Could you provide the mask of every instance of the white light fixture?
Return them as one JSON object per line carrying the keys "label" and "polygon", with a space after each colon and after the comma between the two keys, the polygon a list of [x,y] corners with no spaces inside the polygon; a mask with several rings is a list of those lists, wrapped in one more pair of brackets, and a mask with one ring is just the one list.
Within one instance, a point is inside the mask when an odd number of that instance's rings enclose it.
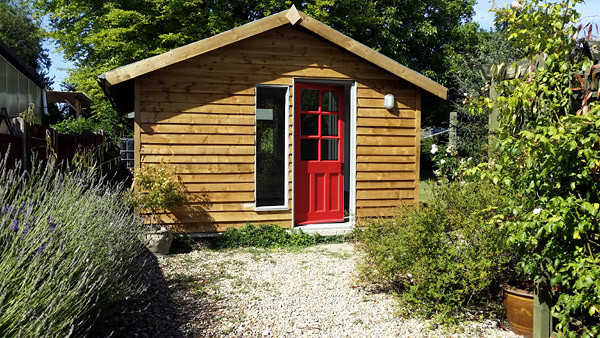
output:
{"label": "white light fixture", "polygon": [[389,110],[394,108],[395,104],[395,99],[393,94],[386,94],[384,97],[384,107]]}

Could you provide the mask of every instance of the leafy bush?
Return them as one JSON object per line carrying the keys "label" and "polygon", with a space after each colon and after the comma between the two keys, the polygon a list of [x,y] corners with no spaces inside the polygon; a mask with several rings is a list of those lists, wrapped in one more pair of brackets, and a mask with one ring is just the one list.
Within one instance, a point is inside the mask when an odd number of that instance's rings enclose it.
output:
{"label": "leafy bush", "polygon": [[129,204],[133,207],[139,210],[148,209],[152,211],[152,216],[160,210],[168,210],[186,203],[187,199],[185,193],[183,184],[178,179],[178,177],[163,164],[159,166],[146,166],[136,169],[133,182],[133,192],[128,195]]}
{"label": "leafy bush", "polygon": [[500,283],[509,278],[510,267],[513,256],[506,244],[508,233],[505,227],[498,226],[493,216],[504,203],[504,199],[492,185],[481,183],[462,183],[454,182],[434,186],[432,198],[427,206],[419,208],[400,208],[396,219],[365,220],[357,234],[357,246],[365,254],[359,265],[360,278],[366,282],[375,283],[398,293],[402,304],[407,312],[428,318],[435,317],[442,321],[451,321],[469,308],[484,306],[496,297]]}
{"label": "leafy bush", "polygon": [[91,328],[97,315],[113,307],[128,296],[137,294],[143,289],[136,276],[144,267],[143,262],[131,263],[144,249],[138,238],[142,223],[122,205],[119,187],[111,186],[97,179],[94,171],[62,172],[60,167],[51,163],[46,165],[34,162],[30,173],[19,169],[7,170],[6,159],[0,162],[0,272],[0,336],[59,337],[71,335],[84,336]]}
{"label": "leafy bush", "polygon": [[[497,86],[497,101],[475,106],[481,112],[497,107],[500,124],[493,162],[479,168],[481,177],[488,177],[510,195],[514,196],[498,216],[511,233],[510,241],[523,251],[520,268],[542,289],[541,296],[553,306],[552,311],[557,320],[554,329],[566,336],[598,336],[600,332],[600,158],[600,106],[590,85],[596,83],[593,63],[582,48],[581,25],[577,26],[579,15],[574,9],[580,0],[563,0],[554,3],[531,0],[498,12],[499,21],[506,25],[508,37],[528,53],[528,58],[520,76],[502,81]],[[592,29],[589,25],[584,36],[588,40]]]}
{"label": "leafy bush", "polygon": [[277,225],[262,225],[256,226],[249,224],[242,228],[231,228],[224,232],[215,242],[217,248],[257,247],[266,248],[293,247],[304,247],[324,243],[329,243],[342,241],[347,237],[343,236],[322,236],[318,234],[308,234],[301,231],[303,230],[293,230],[289,231]]}

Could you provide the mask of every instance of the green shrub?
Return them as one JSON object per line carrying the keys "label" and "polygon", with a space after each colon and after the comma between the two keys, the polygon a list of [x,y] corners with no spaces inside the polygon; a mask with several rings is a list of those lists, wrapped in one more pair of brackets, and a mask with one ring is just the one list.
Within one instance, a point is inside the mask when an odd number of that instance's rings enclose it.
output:
{"label": "green shrub", "polygon": [[138,237],[143,222],[133,216],[120,200],[119,187],[111,186],[98,179],[93,171],[63,172],[57,165],[33,163],[31,171],[7,170],[6,159],[0,162],[0,274],[0,337],[24,336],[29,337],[42,337],[84,336],[92,327],[96,317],[125,299],[142,291],[142,286],[138,280],[137,275],[144,267],[144,262],[131,263],[144,249]]}
{"label": "green shrub", "polygon": [[276,225],[262,225],[256,226],[249,224],[242,228],[235,228],[229,229],[216,239],[215,244],[217,248],[257,247],[266,248],[295,247],[303,247],[325,243],[339,242],[344,240],[346,236],[322,236],[318,234],[309,234],[302,232],[302,230],[288,230]]}
{"label": "green shrub", "polygon": [[417,208],[401,207],[395,219],[365,220],[357,234],[357,247],[365,253],[359,264],[359,274],[362,281],[378,284],[397,293],[406,312],[427,318],[436,317],[441,321],[452,320],[470,308],[484,306],[496,297],[499,284],[507,278],[513,256],[506,246],[507,230],[497,225],[492,215],[505,201],[493,186],[482,183],[461,183],[455,182],[434,186],[432,198],[426,207]]}

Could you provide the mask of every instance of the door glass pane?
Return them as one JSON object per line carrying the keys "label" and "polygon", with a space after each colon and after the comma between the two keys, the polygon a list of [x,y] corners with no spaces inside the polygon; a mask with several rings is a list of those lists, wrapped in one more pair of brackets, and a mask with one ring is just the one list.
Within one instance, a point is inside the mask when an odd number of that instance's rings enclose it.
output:
{"label": "door glass pane", "polygon": [[256,110],[256,180],[255,184],[256,194],[256,206],[280,206],[285,204],[285,192],[287,188],[285,180],[286,163],[285,150],[285,141],[288,133],[287,129],[285,112],[287,88],[275,87],[257,87]]}
{"label": "door glass pane", "polygon": [[329,115],[323,114],[322,117],[322,131],[321,135],[328,136],[337,136],[338,134],[338,116],[336,115]]}
{"label": "door glass pane", "polygon": [[318,140],[312,139],[305,139],[301,140],[301,160],[318,160]]}
{"label": "door glass pane", "polygon": [[322,111],[333,112],[338,112],[338,94],[335,92],[325,91],[322,95]]}
{"label": "door glass pane", "polygon": [[318,111],[319,104],[318,101],[319,95],[319,91],[315,89],[303,89],[305,88],[301,89],[301,110],[306,111]]}
{"label": "door glass pane", "polygon": [[318,135],[318,127],[319,115],[317,114],[301,114],[301,135]]}
{"label": "door glass pane", "polygon": [[321,142],[321,160],[338,160],[338,140],[336,139],[322,139]]}

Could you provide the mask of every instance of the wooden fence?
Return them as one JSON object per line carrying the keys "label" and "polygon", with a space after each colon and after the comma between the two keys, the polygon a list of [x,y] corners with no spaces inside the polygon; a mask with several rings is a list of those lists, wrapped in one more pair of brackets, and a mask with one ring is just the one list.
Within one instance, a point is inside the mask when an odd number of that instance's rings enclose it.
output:
{"label": "wooden fence", "polygon": [[0,153],[3,157],[8,151],[8,157],[9,165],[13,165],[18,159],[26,163],[34,154],[41,159],[48,159],[50,156],[55,157],[60,161],[71,161],[78,152],[86,151],[93,156],[98,163],[102,162],[102,156],[103,152],[100,148],[104,143],[105,139],[104,135],[91,133],[79,135],[71,135],[59,134],[54,129],[41,126],[29,126],[23,135],[19,136],[0,134]]}

